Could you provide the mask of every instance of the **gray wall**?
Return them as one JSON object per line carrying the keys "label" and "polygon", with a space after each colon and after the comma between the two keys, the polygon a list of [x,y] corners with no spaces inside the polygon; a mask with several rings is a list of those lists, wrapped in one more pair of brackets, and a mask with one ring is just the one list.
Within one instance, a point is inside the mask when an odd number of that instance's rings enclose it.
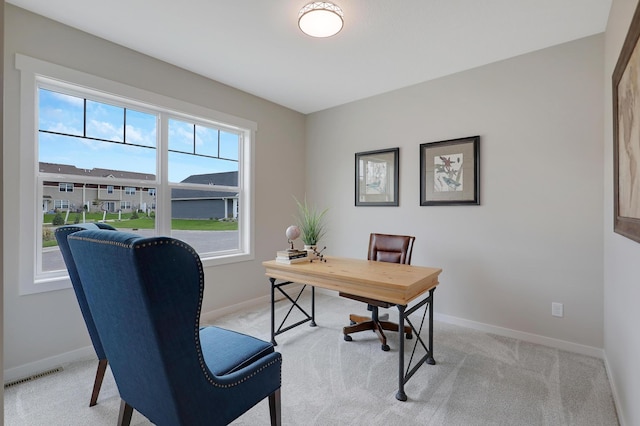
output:
{"label": "gray wall", "polygon": [[[415,234],[413,264],[442,267],[441,284],[436,292],[435,312],[444,320],[594,354],[602,354],[603,340],[603,182],[602,178],[603,86],[603,35],[597,35],[309,115],[307,122],[307,192],[321,208],[329,207],[328,253],[354,257],[365,257],[369,232]],[[419,144],[474,135],[481,135],[481,206],[419,206]],[[354,156],[356,152],[400,146],[400,207],[354,207]],[[565,318],[551,317],[551,302],[564,302]]]}
{"label": "gray wall", "polygon": [[[295,205],[292,196],[303,197],[304,181],[290,177],[303,175],[305,118],[301,114],[122,47],[76,30],[10,5],[5,5],[5,124],[4,181],[18,175],[19,133],[19,74],[14,65],[16,52],[136,87],[196,104],[259,123],[255,144],[255,224],[257,231],[255,260],[206,269],[206,286],[202,312],[211,311],[268,295],[268,284],[261,261],[272,258],[276,250],[286,247],[284,232],[295,212]],[[14,270],[9,269],[4,276],[4,369],[15,376],[21,377],[84,354],[90,354],[90,341],[71,289],[25,296],[18,296],[19,278]],[[20,218],[16,209],[20,195],[16,185],[5,186],[4,234],[5,264],[32,263],[35,259],[19,259],[14,248],[20,241],[18,222],[29,218]],[[9,374],[5,374],[5,380],[10,380]]]}
{"label": "gray wall", "polygon": [[605,336],[604,345],[609,372],[618,404],[618,413],[623,425],[640,425],[640,362],[640,333],[637,328],[640,323],[640,310],[637,305],[640,300],[640,244],[617,234],[613,233],[613,171],[612,86],[611,77],[638,1],[634,0],[614,0],[610,14],[605,37],[605,67],[604,84],[605,90],[604,107],[605,111],[604,146],[604,182],[605,194],[603,206],[604,214],[604,318]]}

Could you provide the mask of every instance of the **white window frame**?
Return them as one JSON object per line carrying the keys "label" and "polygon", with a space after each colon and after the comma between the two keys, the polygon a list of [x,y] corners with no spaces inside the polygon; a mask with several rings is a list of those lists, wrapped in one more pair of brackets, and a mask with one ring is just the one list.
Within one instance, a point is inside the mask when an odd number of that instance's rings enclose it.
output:
{"label": "white window frame", "polygon": [[[19,225],[22,237],[19,243],[20,259],[20,295],[70,288],[70,283],[66,271],[51,273],[39,272],[38,264],[42,245],[41,218],[42,178],[39,173],[37,148],[38,144],[37,108],[39,84],[49,84],[56,88],[68,86],[71,91],[78,88],[88,88],[85,93],[93,93],[104,99],[126,99],[129,105],[140,104],[141,108],[151,105],[162,114],[189,120],[198,117],[206,124],[223,129],[228,129],[240,134],[241,146],[239,160],[238,186],[243,189],[240,193],[239,249],[217,254],[213,257],[200,255],[204,268],[220,265],[255,260],[254,172],[255,164],[254,148],[257,123],[207,108],[61,66],[20,54],[15,55],[15,66],[20,72],[21,103],[20,108],[20,180]],[[161,179],[168,174],[167,155],[162,154],[167,144],[167,128],[157,128],[161,132],[159,161],[156,175],[161,183],[157,183],[156,218],[156,232],[160,235],[169,235],[171,230],[171,187],[200,189],[200,187],[187,184],[169,184]],[[141,186],[131,181],[132,186]]]}
{"label": "white window frame", "polygon": [[136,187],[126,186],[124,190],[125,195],[135,195],[136,193]]}

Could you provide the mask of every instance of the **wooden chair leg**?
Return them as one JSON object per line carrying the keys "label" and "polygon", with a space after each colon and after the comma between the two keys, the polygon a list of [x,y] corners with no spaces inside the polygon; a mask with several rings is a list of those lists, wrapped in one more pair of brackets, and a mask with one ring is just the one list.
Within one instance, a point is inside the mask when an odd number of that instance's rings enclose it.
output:
{"label": "wooden chair leg", "polygon": [[350,314],[349,318],[351,323],[354,324],[371,321],[371,317],[363,316],[354,314]]}
{"label": "wooden chair leg", "polygon": [[121,402],[118,420],[118,426],[129,426],[132,418],[133,408],[122,399]]}
{"label": "wooden chair leg", "polygon": [[[380,321],[380,323],[381,327],[385,330],[392,331],[399,331],[399,325],[395,323],[386,321]],[[404,326],[404,332],[408,339],[411,339],[412,334],[412,330],[410,326]]]}
{"label": "wooden chair leg", "polygon": [[100,391],[101,387],[108,363],[108,359],[100,359],[98,365],[94,382],[93,390],[90,402],[90,407],[96,405],[98,396]]}
{"label": "wooden chair leg", "polygon": [[281,390],[279,388],[268,397],[269,401],[270,415],[271,422],[271,426],[281,426],[281,399],[280,394]]}
{"label": "wooden chair leg", "polygon": [[346,334],[356,333],[362,331],[371,330],[375,330],[374,322],[370,321],[366,321],[368,322],[361,322],[354,325],[348,326],[343,327],[343,334],[348,335]]}
{"label": "wooden chair leg", "polygon": [[374,331],[377,335],[381,343],[381,347],[383,351],[388,351],[391,349],[390,348],[387,344],[387,340],[385,335],[383,331],[383,328],[379,322],[375,321],[373,323],[374,327]]}

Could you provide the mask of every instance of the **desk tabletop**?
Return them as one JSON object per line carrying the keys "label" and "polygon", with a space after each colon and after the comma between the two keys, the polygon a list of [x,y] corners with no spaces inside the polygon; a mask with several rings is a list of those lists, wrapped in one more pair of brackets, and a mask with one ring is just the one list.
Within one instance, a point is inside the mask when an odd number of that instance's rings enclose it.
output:
{"label": "desk tabletop", "polygon": [[409,302],[425,292],[434,288],[439,284],[438,277],[443,269],[365,260],[325,256],[326,262],[315,261],[291,264],[279,263],[273,260],[263,262],[268,277],[300,283],[375,299],[397,304],[405,305]]}

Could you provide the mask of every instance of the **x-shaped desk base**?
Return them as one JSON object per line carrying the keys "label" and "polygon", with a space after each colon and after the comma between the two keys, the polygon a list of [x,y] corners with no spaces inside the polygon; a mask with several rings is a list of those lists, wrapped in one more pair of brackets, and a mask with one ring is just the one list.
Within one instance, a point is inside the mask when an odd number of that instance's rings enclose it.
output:
{"label": "x-shaped desk base", "polygon": [[[426,297],[408,309],[406,305],[397,305],[399,312],[399,331],[404,329],[405,321],[411,328],[416,339],[405,371],[405,357],[404,353],[405,343],[405,333],[398,331],[399,341],[398,371],[399,375],[398,391],[395,397],[401,401],[407,401],[407,396],[404,390],[405,385],[420,367],[425,363],[432,365],[436,363],[433,356],[433,304],[435,288],[432,288]],[[305,323],[310,322],[310,327],[315,327],[315,287],[311,286],[311,315],[300,305],[299,300],[307,285],[303,284],[298,294],[293,296],[288,293],[282,288],[294,283],[290,281],[284,281],[276,284],[276,278],[269,278],[271,285],[271,343],[276,346],[276,336]],[[276,330],[275,301],[276,289],[291,302],[290,308]],[[288,326],[284,325],[295,307],[304,315],[304,319]],[[411,320],[410,316],[423,307],[425,307],[418,329]],[[428,326],[429,330],[427,343],[422,339],[421,334],[427,314],[428,312]],[[426,353],[411,367],[419,344]]]}

